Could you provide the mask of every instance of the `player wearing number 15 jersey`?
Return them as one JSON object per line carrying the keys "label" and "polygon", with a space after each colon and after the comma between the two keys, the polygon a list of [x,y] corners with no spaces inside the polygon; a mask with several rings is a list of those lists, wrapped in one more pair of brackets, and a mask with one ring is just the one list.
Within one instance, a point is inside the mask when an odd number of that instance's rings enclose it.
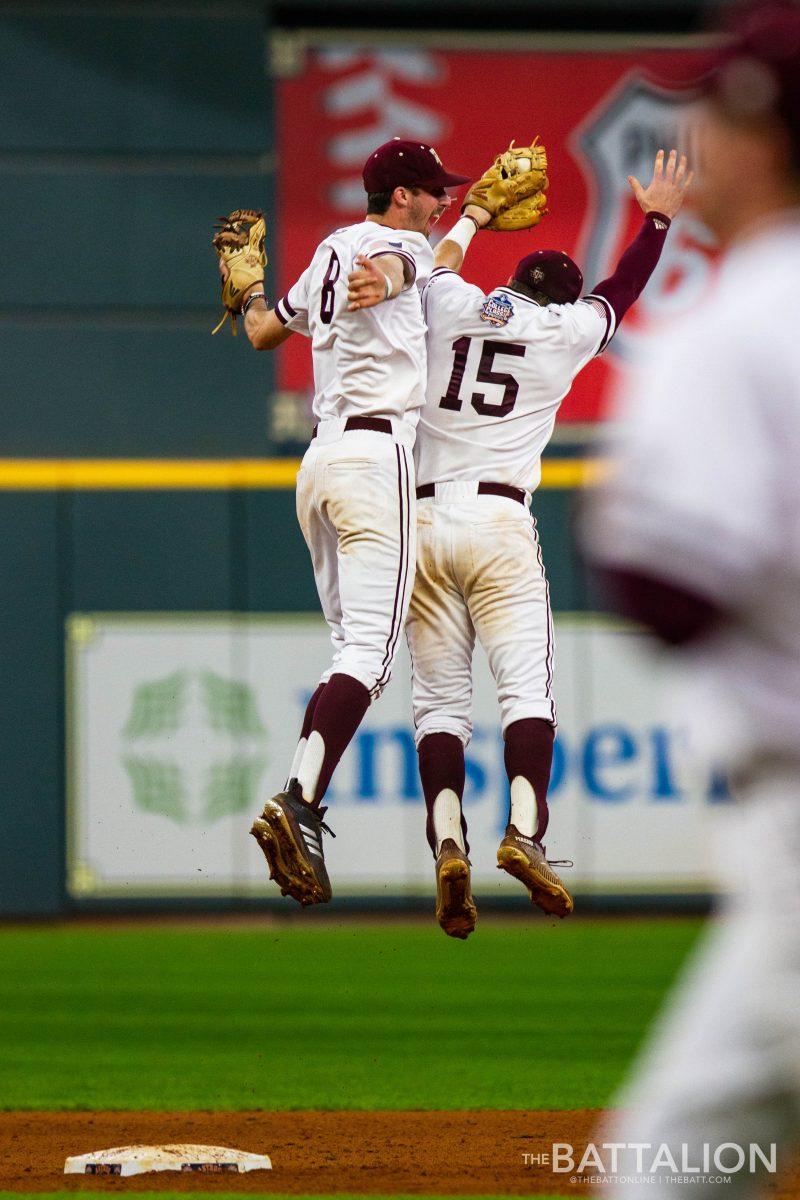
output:
{"label": "player wearing number 15 jersey", "polygon": [[413,667],[413,699],[419,764],[428,815],[427,836],[437,863],[437,918],[447,934],[464,938],[473,929],[477,915],[470,891],[466,823],[460,810],[465,780],[464,750],[471,737],[472,657],[476,635],[482,643],[497,686],[510,790],[510,818],[498,854],[498,866],[525,883],[534,904],[561,917],[572,911],[572,898],[546,858],[543,840],[548,822],[547,799],[556,717],[553,693],[553,635],[548,592],[535,523],[529,511],[531,495],[540,481],[542,453],[551,435],[558,409],[578,372],[605,347],[657,264],[672,216],[678,211],[688,179],[685,160],[672,152],[666,165],[660,151],[649,188],[628,180],[646,216],[641,231],[622,257],[614,274],[580,300],[583,280],[577,265],[562,252],[540,251],[522,258],[508,283],[486,294],[458,275],[470,235],[463,232],[464,218],[436,250],[436,264],[422,297],[428,332],[428,383],[416,444],[418,516],[417,574],[406,629]]}

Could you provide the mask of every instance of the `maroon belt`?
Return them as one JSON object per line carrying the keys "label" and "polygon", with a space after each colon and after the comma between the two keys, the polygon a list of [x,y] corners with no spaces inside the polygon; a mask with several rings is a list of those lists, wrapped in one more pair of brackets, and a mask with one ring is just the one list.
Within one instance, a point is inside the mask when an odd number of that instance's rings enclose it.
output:
{"label": "maroon belt", "polygon": [[[477,494],[503,496],[525,505],[526,501],[526,494],[524,490],[500,483],[484,482],[478,482]],[[417,487],[416,494],[418,499],[435,497],[435,484],[431,483]]]}
{"label": "maroon belt", "polygon": [[[366,430],[380,432],[391,435],[393,431],[391,421],[385,418],[365,417],[353,416],[346,419],[344,429],[345,431],[360,430]],[[312,440],[317,436],[317,426],[315,425],[311,436]]]}

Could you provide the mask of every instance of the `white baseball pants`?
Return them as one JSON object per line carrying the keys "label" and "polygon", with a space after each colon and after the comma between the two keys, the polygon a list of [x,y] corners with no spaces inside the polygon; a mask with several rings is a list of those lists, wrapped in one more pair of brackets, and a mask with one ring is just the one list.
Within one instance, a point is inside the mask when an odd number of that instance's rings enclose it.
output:
{"label": "white baseball pants", "polygon": [[553,637],[548,591],[535,524],[527,506],[507,497],[477,494],[477,481],[436,484],[436,497],[417,501],[417,573],[406,629],[413,670],[413,700],[417,746],[426,735],[440,731],[457,735],[466,747],[472,734],[472,659],[476,635],[484,649],[497,686],[503,732],[514,721],[536,717],[555,723],[556,713],[552,695]]}
{"label": "white baseball pants", "polygon": [[344,421],[330,420],[319,423],[317,433],[303,459],[297,482],[296,502],[299,522],[311,555],[316,584],[324,615],[329,625],[334,654],[332,664],[322,677],[324,683],[335,673],[348,674],[362,683],[376,700],[390,678],[413,587],[416,539],[416,504],[412,448],[415,431],[393,420],[394,434],[362,430],[344,431]]}
{"label": "white baseball pants", "polygon": [[[653,1196],[742,1198],[760,1196],[767,1174],[750,1172],[751,1143],[766,1151],[775,1142],[779,1169],[791,1169],[790,1145],[800,1140],[800,798],[800,766],[792,771],[766,769],[758,779],[745,787],[731,814],[732,827],[719,851],[723,887],[727,892],[720,919],[712,923],[658,1022],[626,1092],[615,1101],[624,1110],[603,1136],[621,1143],[667,1144],[679,1164],[686,1144],[689,1165],[703,1164],[703,1144],[709,1145],[709,1173],[701,1186],[696,1176],[668,1179],[668,1188],[633,1175],[633,1155],[620,1159],[619,1173],[626,1181],[604,1190],[610,1197],[640,1200]],[[746,1153],[742,1169],[724,1172],[738,1161],[738,1146]],[[719,1163],[713,1157],[722,1146]]]}

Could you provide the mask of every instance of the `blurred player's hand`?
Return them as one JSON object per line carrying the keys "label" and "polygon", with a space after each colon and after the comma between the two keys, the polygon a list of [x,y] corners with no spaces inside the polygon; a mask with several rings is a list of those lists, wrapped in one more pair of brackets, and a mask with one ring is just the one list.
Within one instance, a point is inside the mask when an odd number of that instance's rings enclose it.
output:
{"label": "blurred player's hand", "polygon": [[679,161],[676,149],[671,149],[665,166],[665,152],[662,148],[656,155],[652,180],[646,189],[634,176],[628,176],[627,180],[639,205],[644,213],[656,211],[671,219],[676,215],[682,205],[685,194],[694,176],[694,171],[687,172],[687,160],[685,155],[681,155]]}

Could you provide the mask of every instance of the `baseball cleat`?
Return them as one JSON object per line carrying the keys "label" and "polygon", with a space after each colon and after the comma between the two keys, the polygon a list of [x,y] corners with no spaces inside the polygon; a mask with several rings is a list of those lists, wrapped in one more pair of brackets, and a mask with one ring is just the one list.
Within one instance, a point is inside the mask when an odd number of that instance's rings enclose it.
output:
{"label": "baseball cleat", "polygon": [[[531,901],[548,914],[564,918],[573,911],[573,900],[567,889],[546,858],[545,848],[533,839],[520,834],[515,825],[509,824],[497,853],[497,866],[523,883],[530,893]],[[565,860],[563,865],[572,866],[571,862]]]}
{"label": "baseball cleat", "polygon": [[464,940],[474,930],[477,920],[477,910],[472,898],[470,879],[470,865],[465,853],[461,850],[453,839],[447,838],[442,843],[436,862],[437,899],[436,906],[436,918],[446,935]]}
{"label": "baseball cleat", "polygon": [[328,902],[333,895],[325,864],[322,843],[322,830],[335,836],[322,819],[327,809],[317,809],[304,800],[297,780],[292,780],[285,791],[268,800],[260,817],[255,820],[250,831],[262,849],[270,869],[270,876],[280,887],[282,896],[289,895],[304,906]]}

